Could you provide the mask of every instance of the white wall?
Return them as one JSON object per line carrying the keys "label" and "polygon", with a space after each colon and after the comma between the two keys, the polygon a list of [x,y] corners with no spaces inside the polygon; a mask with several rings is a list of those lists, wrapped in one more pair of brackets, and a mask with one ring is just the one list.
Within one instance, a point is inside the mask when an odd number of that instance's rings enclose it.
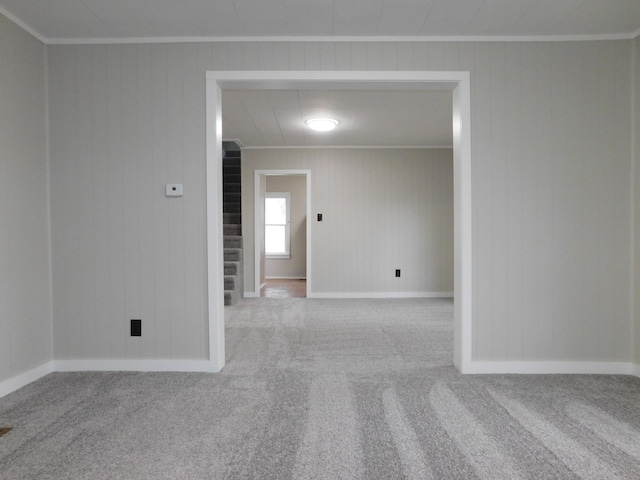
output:
{"label": "white wall", "polygon": [[[244,151],[242,163],[243,197],[243,228],[246,251],[253,251],[253,198],[251,186],[255,170],[308,169],[312,171],[311,180],[311,282],[313,295],[410,293],[417,294],[453,291],[453,178],[452,151],[448,149],[266,149]],[[246,290],[252,291],[253,259],[248,254],[245,258]],[[323,213],[323,222],[317,222],[316,214]],[[397,268],[403,272],[400,278],[394,277]]]}
{"label": "white wall", "polygon": [[45,109],[45,46],[0,14],[0,383],[52,360],[52,324],[50,282],[50,256],[48,236],[48,205]]}
{"label": "white wall", "polygon": [[[632,358],[631,313],[631,41],[546,43],[438,42],[260,42],[50,47],[52,151],[55,358],[120,357],[169,358],[206,358],[204,127],[205,70],[458,70],[471,71],[473,240],[473,358],[480,360],[563,360],[628,361]],[[166,182],[184,182],[184,199],[168,202],[161,190]],[[128,336],[127,320],[143,317],[143,338],[133,342]]]}
{"label": "white wall", "polygon": [[[261,230],[257,238],[259,242],[260,279],[260,285],[264,285],[266,280],[266,260],[265,231]],[[267,184],[265,175],[259,178],[259,193],[260,199],[264,200],[266,198]],[[264,203],[261,203],[261,208],[257,214],[259,215],[258,222],[260,224],[265,224],[265,207]],[[244,258],[250,256],[254,258],[251,254],[254,250],[244,248]],[[255,278],[255,271],[252,269],[251,278]],[[253,235],[252,238],[255,242],[257,236]],[[244,277],[246,282],[247,276],[245,272]],[[246,232],[243,239],[246,238]]]}
{"label": "white wall", "polygon": [[[54,307],[54,346],[56,359],[207,359],[205,220],[204,103],[204,70],[197,55],[183,55],[184,45],[170,46],[143,46],[50,48],[52,222]],[[164,188],[167,183],[184,183],[184,197],[165,198]],[[129,337],[129,319],[142,319],[142,337]]]}
{"label": "white wall", "polygon": [[290,192],[290,258],[266,259],[265,266],[266,278],[306,278],[306,247],[307,205],[306,176],[266,176],[266,183],[267,192]]}
{"label": "white wall", "polygon": [[634,123],[633,127],[634,143],[634,195],[633,199],[634,211],[634,222],[635,228],[633,233],[634,243],[634,278],[633,293],[634,297],[635,363],[640,365],[640,36],[633,41],[634,71],[633,89],[634,97]]}

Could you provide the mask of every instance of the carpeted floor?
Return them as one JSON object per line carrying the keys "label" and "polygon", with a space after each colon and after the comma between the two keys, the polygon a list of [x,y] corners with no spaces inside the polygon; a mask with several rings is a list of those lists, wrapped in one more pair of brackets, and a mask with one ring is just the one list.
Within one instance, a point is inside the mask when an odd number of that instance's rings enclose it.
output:
{"label": "carpeted floor", "polygon": [[86,373],[52,374],[0,400],[0,426],[13,426],[14,430],[0,438],[0,479],[509,479],[640,478],[640,379],[618,376],[460,376],[452,366],[452,304],[450,300],[353,300],[251,299],[226,309],[228,363],[222,374],[140,373]]}

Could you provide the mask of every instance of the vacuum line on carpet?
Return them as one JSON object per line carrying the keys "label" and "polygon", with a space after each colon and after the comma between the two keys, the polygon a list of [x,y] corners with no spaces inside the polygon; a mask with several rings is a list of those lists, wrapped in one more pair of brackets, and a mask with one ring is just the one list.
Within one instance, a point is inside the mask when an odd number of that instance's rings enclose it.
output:
{"label": "vacuum line on carpet", "polygon": [[567,405],[566,410],[569,416],[583,425],[597,435],[606,442],[623,451],[634,458],[640,458],[640,431],[627,424],[619,421],[599,408],[587,405],[580,402],[573,402]]}
{"label": "vacuum line on carpet", "polygon": [[[512,415],[517,421],[560,459],[568,467],[574,471],[579,477],[593,479],[611,479],[615,472],[620,473],[615,466],[599,459],[594,453],[546,420],[541,415],[534,412],[518,401],[509,398],[491,389],[487,389],[490,395]],[[619,475],[619,478],[624,478],[624,475]]]}
{"label": "vacuum line on carpet", "polygon": [[429,396],[430,402],[443,426],[448,433],[458,444],[461,450],[480,478],[495,480],[512,480],[524,478],[522,474],[508,457],[503,454],[502,447],[489,435],[478,421],[458,399],[456,395],[445,385],[438,383],[432,389]]}
{"label": "vacuum line on carpet", "polygon": [[297,455],[293,478],[298,479],[353,479],[364,478],[363,457],[357,427],[356,413],[347,377],[343,374],[321,375],[312,382],[309,395],[310,408],[306,433],[301,447]]}
{"label": "vacuum line on carpet", "polygon": [[434,478],[432,471],[425,462],[421,447],[417,437],[413,429],[411,428],[403,409],[398,400],[396,391],[393,387],[384,391],[382,397],[384,408],[385,416],[403,467],[403,473],[408,480],[428,480]]}

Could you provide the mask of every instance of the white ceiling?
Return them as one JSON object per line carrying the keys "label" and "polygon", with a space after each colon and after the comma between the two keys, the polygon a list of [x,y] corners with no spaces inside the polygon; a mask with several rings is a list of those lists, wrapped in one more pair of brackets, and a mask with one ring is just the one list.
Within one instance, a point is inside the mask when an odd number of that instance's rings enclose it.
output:
{"label": "white ceiling", "polygon": [[[224,89],[222,107],[223,115],[223,138],[228,139],[239,139],[244,147],[312,146],[380,146],[393,147],[452,146],[452,95],[450,91],[332,90],[230,90]],[[305,120],[318,116],[330,116],[340,122],[334,131],[327,133],[314,132],[306,126]]]}
{"label": "white ceiling", "polygon": [[426,36],[486,36],[493,37],[516,36],[610,36],[632,39],[640,28],[640,0],[634,0],[0,0],[0,10],[21,23],[46,42],[55,43],[81,40],[154,39],[244,37],[352,37],[399,36],[403,37]]}

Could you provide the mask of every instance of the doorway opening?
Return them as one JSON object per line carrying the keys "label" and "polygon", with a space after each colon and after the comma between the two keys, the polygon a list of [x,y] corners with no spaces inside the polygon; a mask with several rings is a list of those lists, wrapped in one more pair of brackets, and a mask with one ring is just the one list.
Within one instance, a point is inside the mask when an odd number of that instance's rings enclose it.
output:
{"label": "doorway opening", "polygon": [[[310,296],[311,286],[311,226],[309,220],[311,216],[311,170],[256,170],[254,174],[254,292],[260,296],[269,278],[276,280],[304,280],[304,297]],[[289,245],[281,254],[273,252],[269,254],[266,247],[265,228],[267,221],[265,209],[268,193],[281,193],[283,198],[288,198],[290,206],[288,232],[285,228],[285,235],[288,234]],[[296,292],[296,296],[301,296],[299,281],[297,285],[287,285]],[[278,282],[284,284],[293,282]]]}
{"label": "doorway opening", "polygon": [[[447,89],[452,92],[453,106],[454,209],[454,365],[463,373],[472,372],[472,303],[471,176],[470,83],[469,72],[409,72],[299,71],[207,72],[206,86],[207,90],[206,126],[207,148],[207,224],[209,327],[210,371],[221,371],[225,361],[224,328],[224,313],[222,299],[222,227],[221,196],[222,90],[237,88],[257,90],[291,88],[319,88],[330,89],[359,88],[365,90],[381,90],[409,88],[414,90]],[[308,280],[313,279],[308,270]]]}

